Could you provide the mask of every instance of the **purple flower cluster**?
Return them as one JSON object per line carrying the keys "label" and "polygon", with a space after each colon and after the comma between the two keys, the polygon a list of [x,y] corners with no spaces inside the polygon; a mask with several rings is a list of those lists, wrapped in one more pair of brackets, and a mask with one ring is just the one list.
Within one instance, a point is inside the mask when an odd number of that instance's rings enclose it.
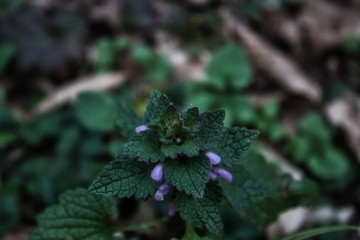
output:
{"label": "purple flower cluster", "polygon": [[211,167],[212,170],[209,173],[209,177],[211,180],[215,180],[216,178],[221,177],[225,179],[226,181],[230,182],[232,181],[232,177],[231,173],[230,173],[224,169],[225,168],[214,166],[217,165],[221,162],[221,158],[216,154],[212,152],[207,152],[206,155],[209,158]]}
{"label": "purple flower cluster", "polygon": [[[172,187],[170,183],[169,182],[165,182],[164,179],[163,175],[164,175],[162,170],[163,166],[160,162],[158,165],[156,165],[151,174],[151,178],[156,181],[161,183],[157,190],[155,194],[155,199],[158,201],[163,201],[164,199],[164,195],[166,195],[171,188]],[[170,202],[170,203],[168,207],[168,215],[170,216],[174,216],[176,211],[175,204],[174,202]]]}
{"label": "purple flower cluster", "polygon": [[[165,196],[172,187],[170,183],[164,180],[163,165],[162,163],[158,163],[154,168],[151,173],[151,178],[160,184],[155,194],[155,198],[158,202],[164,200],[164,194]],[[208,175],[211,180],[215,180],[219,177],[223,177],[226,181],[231,182],[232,180],[232,175],[222,167],[217,166],[220,164],[221,160],[220,156],[212,152],[207,152],[205,155],[209,158],[210,162],[211,170]],[[168,208],[168,212],[169,216],[173,216],[175,213],[175,203],[171,202]],[[145,124],[140,126],[136,127],[135,131],[138,133],[145,131],[149,129]]]}
{"label": "purple flower cluster", "polygon": [[151,173],[151,178],[157,182],[161,183],[155,194],[155,199],[159,201],[161,201],[165,198],[164,197],[171,188],[171,184],[167,182],[164,181],[163,170],[162,171],[163,166],[162,163],[157,164]]}

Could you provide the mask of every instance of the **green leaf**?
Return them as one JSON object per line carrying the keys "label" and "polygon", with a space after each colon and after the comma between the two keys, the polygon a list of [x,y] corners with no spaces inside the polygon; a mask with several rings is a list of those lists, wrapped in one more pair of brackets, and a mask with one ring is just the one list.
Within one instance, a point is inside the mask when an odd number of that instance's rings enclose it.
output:
{"label": "green leaf", "polygon": [[179,110],[173,105],[171,105],[162,113],[161,118],[161,122],[163,127],[167,128],[168,132],[172,130],[174,126],[179,124],[180,122],[180,115]]}
{"label": "green leaf", "polygon": [[192,108],[189,108],[183,115],[184,126],[189,129],[189,131],[193,132],[197,132],[199,130],[200,124],[200,118],[199,109],[196,107]]}
{"label": "green leaf", "polygon": [[[256,114],[254,108],[251,103],[248,97],[243,95],[239,95],[237,94],[228,98],[227,103],[230,105],[234,115],[236,116],[236,121],[238,121],[241,123],[252,123],[256,118]],[[236,124],[233,121],[232,124]],[[225,115],[228,115],[228,111],[227,114]]]}
{"label": "green leaf", "polygon": [[222,47],[215,52],[212,59],[207,67],[207,71],[210,82],[217,87],[222,88],[232,88],[241,89],[245,87],[250,83],[252,70],[245,53],[243,49],[234,44],[229,44]]}
{"label": "green leaf", "polygon": [[105,131],[109,131],[113,129],[115,125],[115,121],[117,117],[116,105],[110,96],[104,93],[86,92],[88,93],[80,93],[77,97],[75,105],[76,112],[77,116],[82,124],[86,127],[92,130]]}
{"label": "green leaf", "polygon": [[160,81],[165,79],[166,77],[170,72],[170,65],[165,57],[154,52],[150,49],[147,47],[143,45],[138,45],[133,48],[132,55],[132,59],[140,64],[140,66],[144,69],[146,78],[150,80],[151,81]]}
{"label": "green leaf", "polygon": [[204,148],[208,148],[217,144],[219,135],[220,134],[223,127],[223,122],[225,118],[225,112],[222,110],[214,110],[216,111],[205,112],[200,115],[200,120],[201,124],[199,134],[200,142],[202,143]]}
{"label": "green leaf", "polygon": [[164,162],[163,169],[166,181],[170,182],[174,186],[180,191],[184,191],[188,194],[199,198],[203,197],[206,184],[209,180],[208,174],[210,171],[210,166],[208,158],[204,156],[200,156],[193,158],[175,159]]}
{"label": "green leaf", "polygon": [[147,123],[151,123],[158,124],[158,122],[163,112],[169,107],[171,103],[167,96],[157,91],[152,91],[148,103],[145,114],[145,120]]}
{"label": "green leaf", "polygon": [[221,157],[222,161],[225,165],[230,166],[240,161],[241,157],[245,155],[250,148],[252,143],[257,137],[259,135],[259,131],[245,128],[233,127],[235,128],[224,128],[221,134],[217,138],[217,144],[213,148],[209,149],[217,154]]}
{"label": "green leaf", "polygon": [[135,158],[140,161],[145,161],[145,162],[149,161],[153,162],[164,161],[165,157],[162,154],[160,147],[159,137],[157,132],[153,130],[147,130],[142,132],[130,138],[129,142],[120,149],[120,153],[131,158]]}
{"label": "green leaf", "polygon": [[146,198],[150,195],[154,195],[157,185],[157,184],[151,177],[151,172],[154,166],[153,164],[148,165],[145,163],[136,161],[135,159],[130,159],[126,160],[118,158],[118,159],[111,162],[105,166],[104,170],[100,173],[96,179],[89,188],[89,191],[96,194],[106,196],[118,196],[119,198],[130,197],[134,194],[136,198]]}
{"label": "green leaf", "polygon": [[309,154],[311,154],[311,143],[307,138],[300,136],[294,136],[289,142],[287,146],[288,151],[291,152],[295,160],[301,162],[299,161],[304,161]]}
{"label": "green leaf", "polygon": [[162,154],[166,157],[173,158],[177,158],[178,155],[184,154],[189,157],[193,157],[199,155],[200,147],[197,138],[194,138],[188,137],[179,145],[175,143],[162,143],[161,146],[161,150]]}
{"label": "green leaf", "polygon": [[147,46],[139,44],[139,45],[134,46],[134,47],[132,50],[131,55],[132,59],[140,63],[144,64],[151,59],[152,53],[150,49]]}
{"label": "green leaf", "polygon": [[333,148],[329,148],[324,154],[324,156],[313,155],[309,157],[308,162],[309,169],[315,174],[320,177],[326,180],[337,179],[341,178],[346,177],[346,175],[350,173],[350,169],[351,167],[348,160],[345,155],[341,152]]}
{"label": "green leaf", "polygon": [[113,232],[112,228],[114,225],[111,220],[112,216],[116,211],[116,202],[110,198],[102,198],[89,193],[87,190],[82,189],[68,191],[60,195],[59,200],[59,205],[53,206],[48,208],[36,218],[39,226],[34,230],[30,236],[29,240],[42,240],[75,239],[84,239],[88,240],[103,239],[103,240],[112,239]]}
{"label": "green leaf", "polygon": [[329,142],[331,139],[331,132],[328,126],[325,121],[321,115],[316,113],[306,115],[301,121],[300,124],[300,129],[302,133],[314,139],[314,141]]}
{"label": "green leaf", "polygon": [[345,225],[343,226],[332,226],[317,228],[308,230],[293,234],[289,236],[283,238],[280,240],[298,240],[307,239],[311,237],[317,236],[323,234],[340,231],[345,231],[352,230],[359,231],[360,229],[360,227],[358,226],[353,226]]}
{"label": "green leaf", "polygon": [[4,132],[0,131],[0,150],[1,150],[6,147],[10,144],[14,142],[15,141],[17,137],[15,133],[11,132]]}
{"label": "green leaf", "polygon": [[179,211],[182,218],[189,221],[196,228],[200,229],[207,230],[211,233],[218,234],[222,231],[223,227],[220,214],[221,189],[217,186],[213,184],[209,184],[206,189],[204,197],[200,198],[195,198],[191,196],[187,195],[183,192],[178,192],[176,196],[175,202],[177,211]]}
{"label": "green leaf", "polygon": [[312,181],[308,179],[305,179],[301,181],[294,181],[288,176],[284,175],[284,176],[279,175],[272,178],[273,179],[268,179],[268,189],[269,195],[261,201],[252,206],[247,209],[245,213],[248,219],[251,219],[261,225],[266,226],[270,224],[277,219],[280,214],[285,211],[294,207],[306,205],[310,204],[314,202],[318,196],[318,186]]}
{"label": "green leaf", "polygon": [[240,210],[244,210],[253,204],[258,202],[264,199],[268,194],[268,189],[266,183],[260,179],[253,176],[242,166],[238,165],[239,166],[234,166],[228,171],[232,174],[233,178],[230,183],[224,180],[225,179],[220,179],[219,183],[222,189],[224,194],[233,207]]}
{"label": "green leaf", "polygon": [[266,104],[262,106],[261,111],[266,119],[270,120],[271,119],[276,119],[278,112],[279,107],[279,103],[275,100],[272,100],[266,103]]}
{"label": "green leaf", "polygon": [[133,106],[127,102],[122,100],[120,100],[119,102],[118,100],[118,105],[117,110],[119,118],[116,122],[117,125],[120,129],[121,133],[124,137],[128,138],[135,134],[135,128],[143,124],[143,120],[135,111]]}

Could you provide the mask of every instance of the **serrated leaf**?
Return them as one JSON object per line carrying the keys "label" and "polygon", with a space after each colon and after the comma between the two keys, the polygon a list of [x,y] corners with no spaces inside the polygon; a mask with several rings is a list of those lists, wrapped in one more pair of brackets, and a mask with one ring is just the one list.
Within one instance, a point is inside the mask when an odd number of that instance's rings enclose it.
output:
{"label": "serrated leaf", "polygon": [[228,171],[232,174],[233,178],[230,183],[224,180],[225,179],[220,179],[219,183],[222,189],[224,194],[234,208],[241,210],[244,210],[252,204],[256,203],[262,200],[267,196],[268,192],[267,185],[259,179],[256,178],[249,173],[243,166],[238,165],[233,167]]}
{"label": "serrated leaf", "polygon": [[222,110],[214,110],[216,111],[205,112],[200,115],[200,120],[201,124],[199,134],[200,141],[202,144],[204,148],[208,148],[217,144],[218,138],[221,131],[223,127],[223,122],[225,118],[225,112]]}
{"label": "serrated leaf", "polygon": [[140,161],[145,161],[145,162],[149,161],[153,162],[164,161],[165,157],[163,156],[160,148],[159,137],[157,132],[152,130],[146,130],[130,138],[129,142],[123,146],[120,150],[120,154],[127,156],[130,158],[135,158]]}
{"label": "serrated leaf", "polygon": [[162,143],[161,146],[161,150],[162,154],[166,157],[173,158],[173,159],[178,157],[176,156],[183,154],[189,157],[193,157],[199,155],[200,147],[197,138],[193,138],[189,137],[185,139],[181,145],[179,145],[175,143]]}
{"label": "serrated leaf", "polygon": [[252,143],[257,137],[259,135],[259,131],[245,128],[233,127],[235,128],[224,128],[221,133],[216,139],[217,143],[214,147],[210,149],[221,157],[223,164],[230,166],[238,162],[241,158],[243,156],[249,151]]}
{"label": "serrated leaf", "polygon": [[145,114],[145,121],[148,123],[152,123],[157,124],[163,112],[169,107],[171,103],[167,96],[157,91],[152,91],[148,103]]}
{"label": "serrated leaf", "polygon": [[195,228],[207,230],[211,233],[218,234],[222,231],[223,227],[220,214],[220,208],[221,192],[220,188],[212,183],[206,189],[204,197],[200,198],[194,198],[191,196],[187,195],[183,192],[178,192],[176,196],[175,202],[177,211],[179,211],[182,218],[189,221]]}
{"label": "serrated leaf", "polygon": [[252,70],[250,65],[248,61],[244,50],[234,44],[229,44],[222,47],[215,52],[211,61],[207,67],[207,71],[210,82],[216,86],[216,87],[223,88],[227,87],[240,89],[246,87],[250,83]]}
{"label": "serrated leaf", "polygon": [[76,112],[77,116],[82,124],[86,127],[92,130],[105,131],[109,131],[113,129],[115,125],[115,121],[117,117],[116,107],[115,103],[110,96],[103,93],[87,92],[85,93],[80,93],[77,97],[75,105]]}
{"label": "serrated leaf", "polygon": [[150,195],[154,195],[157,185],[157,184],[151,177],[151,172],[154,167],[154,164],[147,165],[146,163],[137,161],[134,159],[123,160],[120,156],[118,159],[111,162],[105,166],[104,170],[100,173],[96,179],[89,188],[89,191],[96,194],[106,196],[118,196],[119,198],[130,197],[134,194],[136,198],[146,198]]}
{"label": "serrated leaf", "polygon": [[98,240],[99,239],[107,240],[112,238],[113,233],[112,228],[114,225],[111,220],[112,216],[116,211],[116,202],[110,198],[102,198],[94,195],[83,189],[74,190],[68,191],[60,195],[58,205],[47,208],[44,212],[37,217],[38,225],[39,225],[30,236],[29,240],[47,240],[70,239]]}
{"label": "serrated leaf", "polygon": [[166,132],[172,132],[173,127],[180,124],[180,117],[179,110],[173,105],[171,105],[162,113],[161,118],[161,125],[169,131]]}
{"label": "serrated leaf", "polygon": [[165,177],[165,180],[169,182],[174,186],[180,191],[184,191],[188,194],[199,198],[203,197],[206,184],[209,180],[208,174],[210,171],[210,166],[208,158],[204,156],[199,156],[194,158],[180,159],[175,159],[164,162],[163,169]]}
{"label": "serrated leaf", "polygon": [[190,130],[192,132],[197,132],[200,126],[200,118],[199,109],[196,107],[192,108],[190,108],[183,114],[184,126]]}

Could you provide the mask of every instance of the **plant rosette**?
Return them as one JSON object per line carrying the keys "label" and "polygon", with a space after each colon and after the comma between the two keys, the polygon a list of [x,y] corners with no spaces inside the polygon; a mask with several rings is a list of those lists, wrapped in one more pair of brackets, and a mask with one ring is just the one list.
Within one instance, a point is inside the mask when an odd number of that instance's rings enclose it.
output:
{"label": "plant rosette", "polygon": [[[220,215],[220,202],[223,195],[222,186],[227,183],[231,183],[233,178],[230,168],[239,162],[244,154],[250,149],[251,144],[260,133],[256,130],[250,130],[238,127],[230,128],[224,127],[223,123],[225,116],[225,111],[219,110],[199,113],[199,109],[195,107],[184,110],[172,103],[166,95],[153,90],[146,110],[144,123],[134,129],[134,134],[125,145],[121,147],[115,160],[109,163],[90,186],[90,192],[104,196],[116,196],[121,198],[134,196],[138,199],[144,199],[152,196],[158,201],[163,201],[168,195],[170,199],[169,210],[170,217],[178,211],[183,219],[188,220],[196,228],[206,230],[213,234],[219,234],[222,230],[222,223]],[[171,190],[173,194],[168,194]]]}

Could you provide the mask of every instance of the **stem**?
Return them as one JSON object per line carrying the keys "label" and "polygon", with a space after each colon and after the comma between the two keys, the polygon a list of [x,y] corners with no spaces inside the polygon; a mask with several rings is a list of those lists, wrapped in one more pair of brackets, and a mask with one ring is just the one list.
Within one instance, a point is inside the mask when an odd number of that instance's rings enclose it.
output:
{"label": "stem", "polygon": [[299,240],[304,239],[315,236],[327,233],[339,231],[350,230],[360,230],[360,228],[359,226],[355,226],[342,225],[338,226],[323,227],[312,229],[297,233],[291,235],[281,239],[282,240]]}
{"label": "stem", "polygon": [[160,219],[141,223],[129,224],[127,225],[117,226],[114,228],[114,232],[118,232],[118,231],[122,232],[129,231],[134,231],[145,230],[154,227],[159,227],[165,222],[169,219],[169,217],[165,217]]}

